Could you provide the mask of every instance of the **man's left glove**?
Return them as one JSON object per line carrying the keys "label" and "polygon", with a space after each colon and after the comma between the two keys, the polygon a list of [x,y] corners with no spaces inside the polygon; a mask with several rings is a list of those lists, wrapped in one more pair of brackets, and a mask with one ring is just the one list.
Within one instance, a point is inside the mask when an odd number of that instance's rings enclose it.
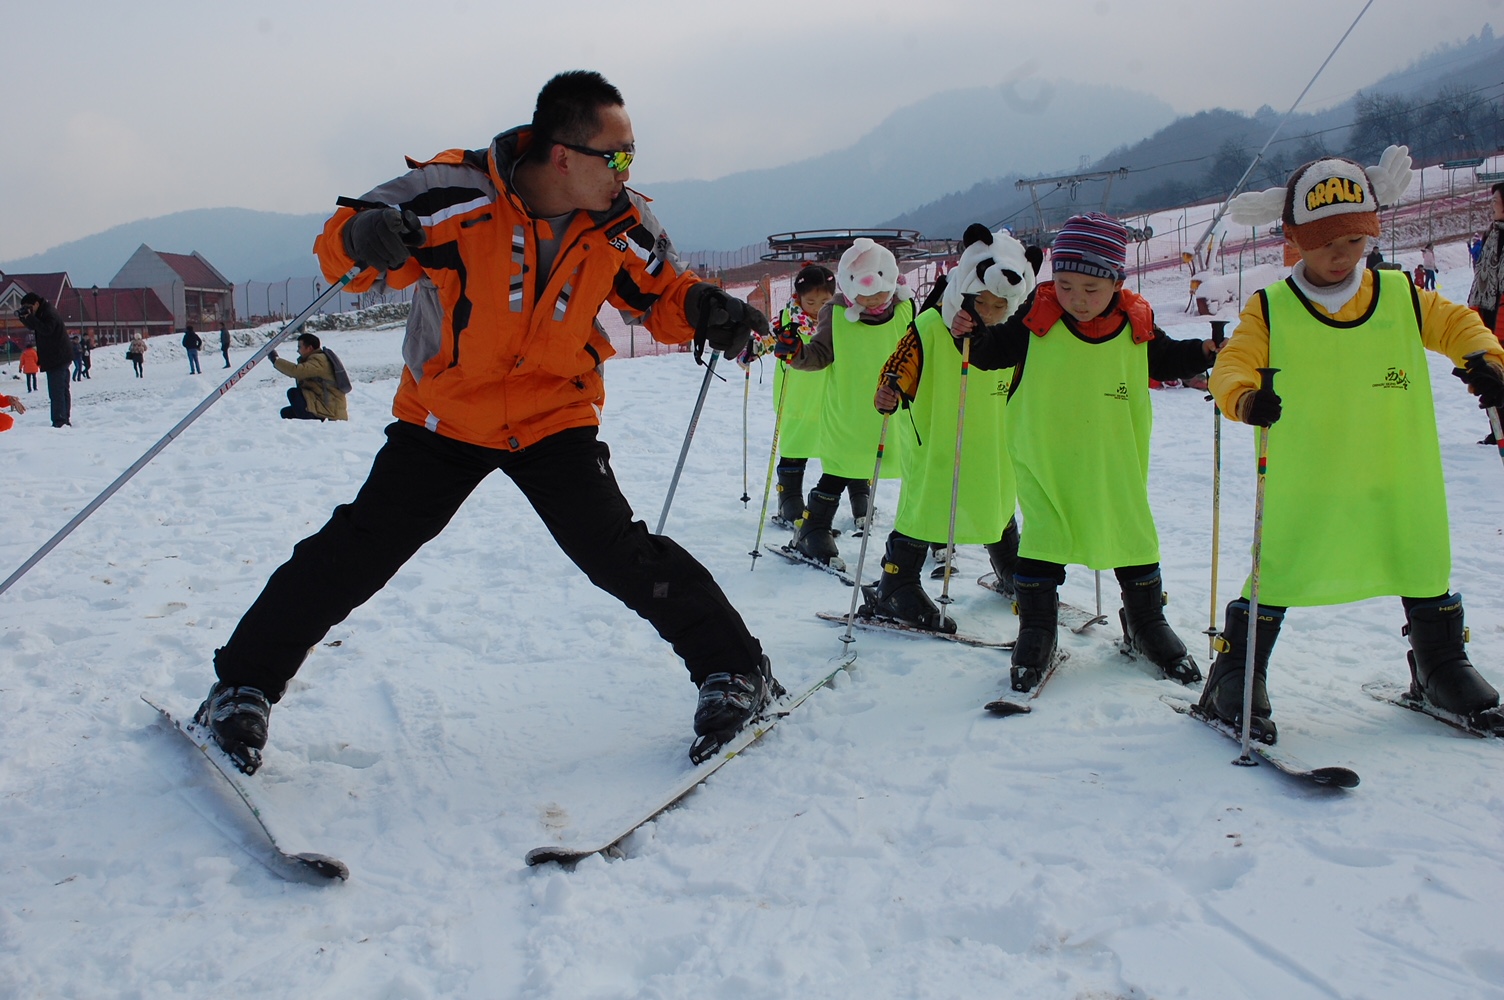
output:
{"label": "man's left glove", "polygon": [[746,302],[729,295],[713,284],[702,282],[690,288],[685,297],[686,318],[695,329],[697,342],[701,339],[724,356],[734,357],[745,351],[753,331],[764,337],[770,336],[767,319],[761,312]]}
{"label": "man's left glove", "polygon": [[413,211],[386,208],[361,210],[346,223],[343,233],[344,246],[348,255],[360,265],[374,267],[383,271],[391,271],[402,267],[410,257],[411,249],[425,245],[426,236],[419,218]]}
{"label": "man's left glove", "polygon": [[1466,357],[1466,368],[1454,368],[1453,374],[1468,386],[1469,392],[1480,398],[1479,408],[1497,408],[1504,407],[1504,377],[1496,367],[1488,362],[1480,353]]}
{"label": "man's left glove", "polygon": [[269,360],[274,361],[280,360],[276,350],[274,349],[269,352],[267,356]]}

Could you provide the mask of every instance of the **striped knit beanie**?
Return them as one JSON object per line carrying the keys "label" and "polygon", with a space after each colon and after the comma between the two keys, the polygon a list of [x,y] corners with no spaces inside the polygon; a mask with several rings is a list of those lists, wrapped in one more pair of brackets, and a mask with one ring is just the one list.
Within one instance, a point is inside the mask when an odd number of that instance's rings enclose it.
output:
{"label": "striped knit beanie", "polygon": [[1121,223],[1104,213],[1093,212],[1069,218],[1056,237],[1051,248],[1051,265],[1054,273],[1073,272],[1120,281],[1126,278],[1125,264],[1128,233]]}

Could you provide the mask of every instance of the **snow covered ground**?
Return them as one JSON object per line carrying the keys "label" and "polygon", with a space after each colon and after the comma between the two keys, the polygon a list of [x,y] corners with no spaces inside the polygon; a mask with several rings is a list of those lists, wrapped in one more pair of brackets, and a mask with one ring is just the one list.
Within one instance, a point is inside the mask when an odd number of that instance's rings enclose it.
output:
{"label": "snow covered ground", "polygon": [[[1270,672],[1283,745],[1314,763],[1353,766],[1364,781],[1349,793],[1301,788],[1268,768],[1231,767],[1237,748],[1159,701],[1181,691],[1116,652],[1117,625],[1062,639],[1072,658],[1027,717],[991,719],[979,707],[1006,687],[1006,654],[921,639],[858,632],[859,665],[673,810],[627,841],[624,858],[528,869],[522,855],[539,844],[579,842],[686,771],[694,690],[667,645],[569,566],[514,488],[498,474],[388,587],[317,646],[273,718],[266,765],[252,781],[285,847],[333,854],[351,866],[350,882],[322,888],[280,882],[238,846],[235,826],[213,807],[202,765],[137,697],[145,692],[189,713],[212,682],[211,655],[291,547],[355,492],[380,444],[398,368],[398,331],[328,334],[357,380],[348,424],[279,421],[287,380],[261,365],[0,600],[0,996],[23,998],[965,997],[1106,998],[1504,997],[1501,749],[1366,697],[1363,682],[1407,677],[1397,600],[1291,612]],[[813,610],[845,610],[849,593],[832,577],[766,558],[749,572],[772,424],[770,377],[752,372],[749,508],[742,505],[742,375],[713,386],[666,529],[714,571],[791,687],[817,675],[842,646]],[[210,390],[219,368],[190,378],[179,348],[156,341],[140,381],[115,347],[94,353],[94,378],[77,388],[73,429],[47,427],[45,391],[0,443],[5,459],[0,573],[9,573]],[[1453,520],[1455,586],[1466,594],[1475,662],[1504,682],[1504,473],[1473,405],[1438,357],[1432,364]],[[1173,623],[1205,663],[1210,551],[1211,408],[1195,390],[1157,392],[1152,485]],[[638,515],[655,523],[702,374],[685,354],[610,363],[605,440]],[[1252,434],[1233,425],[1226,433],[1220,604],[1241,584],[1251,532]],[[981,548],[964,548],[953,590],[962,627],[1007,638],[1017,626],[1001,600],[970,582],[987,567]],[[1174,336],[1205,336],[1206,322],[1183,314],[1186,275],[1164,274],[1143,286]],[[1446,247],[1442,287],[1464,294],[1467,263]],[[1089,607],[1093,578],[1077,567],[1064,596]],[[892,523],[894,484],[878,489],[879,526]]]}

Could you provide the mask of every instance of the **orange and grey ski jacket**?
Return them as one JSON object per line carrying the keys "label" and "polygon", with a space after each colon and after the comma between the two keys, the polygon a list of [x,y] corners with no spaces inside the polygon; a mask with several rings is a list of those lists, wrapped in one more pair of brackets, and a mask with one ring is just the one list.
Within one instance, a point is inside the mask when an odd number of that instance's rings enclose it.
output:
{"label": "orange and grey ski jacket", "polygon": [[[422,221],[427,240],[402,267],[386,274],[387,284],[396,289],[416,285],[403,348],[405,366],[393,405],[394,416],[448,437],[491,448],[518,450],[567,428],[597,425],[605,391],[599,366],[615,352],[594,319],[605,301],[640,321],[662,343],[683,343],[694,336],[684,311],[684,294],[700,279],[680,267],[678,255],[641,194],[626,189],[607,213],[578,212],[572,217],[551,271],[540,287],[536,256],[539,233],[547,236],[548,221],[532,217],[508,182],[513,168],[532,138],[526,126],[502,133],[485,150],[449,150],[425,162],[408,160],[411,171],[368,192],[359,201],[413,211]],[[328,221],[314,248],[326,278],[335,283],[356,264],[345,251],[342,231],[357,210],[342,206]],[[368,290],[380,275],[368,268],[348,285],[351,292]]]}

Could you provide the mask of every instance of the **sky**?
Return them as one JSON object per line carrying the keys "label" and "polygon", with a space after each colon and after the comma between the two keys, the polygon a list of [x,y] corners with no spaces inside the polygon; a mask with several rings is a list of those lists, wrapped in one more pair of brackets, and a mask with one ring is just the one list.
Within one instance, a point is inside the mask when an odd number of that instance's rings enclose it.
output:
{"label": "sky", "polygon": [[[631,5],[587,0],[527,5],[456,0],[225,4],[165,0],[127,5],[99,0],[60,0],[6,11],[6,123],[0,149],[0,261],[21,257],[131,221],[193,208],[236,207],[291,213],[332,211],[337,196],[359,194],[404,170],[402,157],[484,145],[494,133],[528,120],[538,88],[556,71],[598,69],[624,92],[639,147],[631,183],[651,195],[653,182],[714,178],[741,170],[776,166],[848,146],[898,108],[947,89],[1064,78],[1122,85],[1156,95],[1183,114],[1218,106],[1249,112],[1264,104],[1286,111],[1364,5],[1364,0],[1264,0],[1256,5],[1160,0],[1069,0],[1021,5],[957,0],[769,1],[752,6],[643,0]],[[1303,103],[1302,111],[1330,105],[1445,43],[1462,41],[1489,23],[1504,29],[1504,0],[1458,0],[1420,5],[1407,0],[1375,0]]]}

